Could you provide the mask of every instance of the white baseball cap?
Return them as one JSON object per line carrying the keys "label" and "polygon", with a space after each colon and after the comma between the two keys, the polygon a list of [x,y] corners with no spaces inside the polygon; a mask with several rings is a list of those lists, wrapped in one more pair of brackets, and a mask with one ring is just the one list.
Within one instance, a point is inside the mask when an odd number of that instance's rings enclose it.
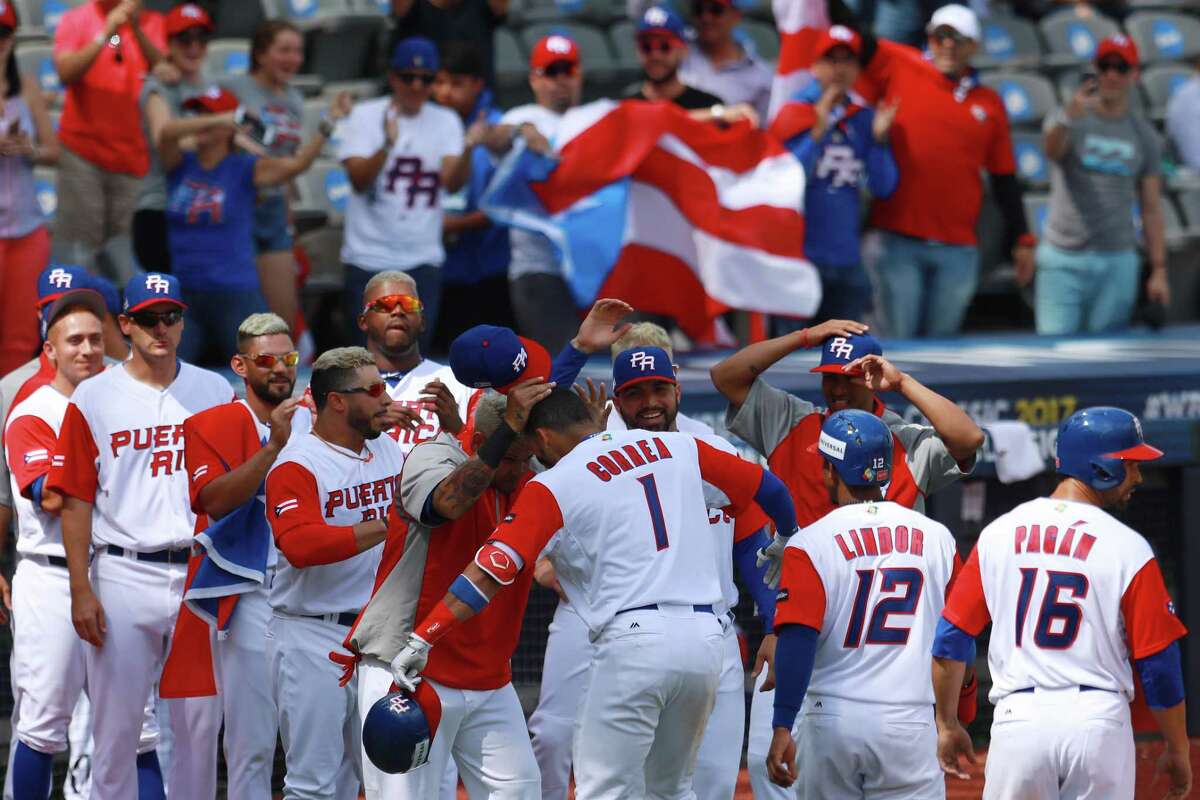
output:
{"label": "white baseball cap", "polygon": [[976,42],[980,41],[981,35],[980,25],[977,16],[971,9],[959,4],[949,4],[936,10],[926,28],[926,33],[931,34],[939,27],[950,27],[962,35]]}

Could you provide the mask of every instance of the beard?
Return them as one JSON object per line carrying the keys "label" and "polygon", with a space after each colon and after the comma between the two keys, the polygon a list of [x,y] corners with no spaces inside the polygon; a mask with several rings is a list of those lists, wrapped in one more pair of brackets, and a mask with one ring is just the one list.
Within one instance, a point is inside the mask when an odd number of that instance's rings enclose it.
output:
{"label": "beard", "polygon": [[670,68],[665,74],[656,77],[644,69],[643,75],[648,82],[657,86],[664,85],[674,80],[678,73],[678,67]]}
{"label": "beard", "polygon": [[288,379],[284,382],[273,382],[269,380],[259,383],[248,383],[248,390],[252,392],[261,400],[270,405],[276,406],[292,396],[295,384],[293,380]]}
{"label": "beard", "polygon": [[[673,409],[662,406],[651,406],[641,410],[631,418],[627,419],[622,417],[628,428],[657,432],[674,431],[678,412],[677,408]],[[658,412],[662,415],[657,417],[649,422],[644,416]]]}
{"label": "beard", "polygon": [[353,409],[349,409],[347,416],[347,424],[366,440],[372,440],[376,439],[383,433],[383,429],[376,427],[375,422],[376,416],[372,415],[364,414]]}

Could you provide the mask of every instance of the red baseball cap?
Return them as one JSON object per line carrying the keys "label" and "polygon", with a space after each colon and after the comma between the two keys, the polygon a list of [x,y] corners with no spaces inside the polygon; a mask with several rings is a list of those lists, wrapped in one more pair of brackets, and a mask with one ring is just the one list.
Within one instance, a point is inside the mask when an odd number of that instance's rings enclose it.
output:
{"label": "red baseball cap", "polygon": [[18,23],[15,5],[12,0],[0,0],[0,26],[4,26],[14,30],[18,27]]}
{"label": "red baseball cap", "polygon": [[1095,53],[1094,59],[1097,63],[1107,56],[1112,55],[1118,56],[1128,64],[1135,67],[1139,65],[1139,54],[1135,43],[1127,36],[1123,34],[1114,34],[1100,42]]}
{"label": "red baseball cap", "polygon": [[210,33],[213,29],[213,24],[210,16],[204,9],[193,3],[185,3],[171,9],[165,17],[165,28],[168,36],[175,36],[193,27],[201,27]]}
{"label": "red baseball cap", "polygon": [[537,70],[543,69],[555,62],[566,62],[577,65],[581,62],[577,44],[566,35],[553,33],[542,37],[536,44],[532,50],[530,58],[530,65],[532,69]]}
{"label": "red baseball cap", "polygon": [[857,32],[843,25],[834,25],[822,33],[815,46],[814,53],[814,59],[820,59],[835,47],[846,47],[857,56],[861,54],[861,38]]}
{"label": "red baseball cap", "polygon": [[213,114],[237,110],[240,102],[237,96],[228,90],[217,85],[213,85],[203,92],[184,101],[182,105],[183,110]]}

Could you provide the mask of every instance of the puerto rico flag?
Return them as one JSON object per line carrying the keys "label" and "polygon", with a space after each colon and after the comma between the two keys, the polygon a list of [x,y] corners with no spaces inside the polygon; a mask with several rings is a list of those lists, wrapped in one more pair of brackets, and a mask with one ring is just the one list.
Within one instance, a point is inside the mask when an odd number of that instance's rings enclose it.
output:
{"label": "puerto rico flag", "polygon": [[812,63],[812,50],[821,33],[831,26],[825,0],[773,0],[772,8],[780,39],[780,51],[769,105],[768,118],[773,121],[782,106],[799,90],[812,80],[809,69]]}
{"label": "puerto rico flag", "polygon": [[585,309],[599,296],[621,298],[642,311],[670,315],[693,339],[710,336],[714,319],[730,308],[797,317],[810,317],[820,304],[820,277],[804,256],[804,173],[799,161],[774,138],[743,123],[725,129],[694,120],[673,104],[601,100],[567,112],[557,132],[554,157],[541,156],[518,146],[499,167],[480,205],[497,222],[545,233],[562,253],[564,270],[578,306]]}

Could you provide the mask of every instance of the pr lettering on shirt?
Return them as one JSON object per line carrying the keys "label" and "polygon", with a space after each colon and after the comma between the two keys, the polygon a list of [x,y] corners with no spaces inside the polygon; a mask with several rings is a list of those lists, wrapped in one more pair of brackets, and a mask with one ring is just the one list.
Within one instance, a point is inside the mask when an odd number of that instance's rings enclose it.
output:
{"label": "pr lettering on shirt", "polygon": [[422,162],[420,158],[402,156],[396,159],[386,174],[385,191],[393,194],[398,193],[397,183],[403,179],[407,182],[407,197],[406,208],[413,208],[419,196],[424,195],[427,201],[427,207],[432,208],[438,204],[440,185],[440,173],[435,171],[428,172],[422,171]]}
{"label": "pr lettering on shirt", "polygon": [[834,144],[826,147],[817,166],[817,178],[822,179],[829,179],[834,188],[846,186],[857,186],[863,170],[863,162],[855,156],[853,148],[847,145],[838,145]]}
{"label": "pr lettering on shirt", "polygon": [[363,521],[386,519],[399,485],[400,474],[393,476],[329,491],[326,498],[324,512],[326,518],[332,518],[338,509],[361,510]]}
{"label": "pr lettering on shirt", "polygon": [[586,465],[587,469],[603,482],[607,482],[624,472],[664,459],[673,457],[663,441],[656,436],[649,440],[639,440],[635,443],[625,444],[619,449],[610,450],[607,454],[600,455]]}
{"label": "pr lettering on shirt", "polygon": [[894,528],[887,526],[880,526],[876,528],[864,527],[837,534],[833,537],[847,562],[862,557],[886,555],[893,553],[923,556],[924,532],[920,529],[899,525]]}
{"label": "pr lettering on shirt", "polygon": [[115,431],[110,436],[110,449],[114,458],[120,458],[129,446],[135,451],[151,450],[150,467],[151,477],[168,476],[184,469],[183,424],[165,424],[156,426],[130,430]]}
{"label": "pr lettering on shirt", "polygon": [[425,407],[420,400],[393,400],[393,404],[408,408],[418,413],[422,423],[414,428],[408,429],[395,426],[386,432],[394,440],[405,445],[415,445],[434,439],[441,429],[440,423],[434,410]]}
{"label": "pr lettering on shirt", "polygon": [[196,225],[204,221],[210,224],[221,224],[223,220],[223,210],[226,197],[224,188],[218,185],[211,185],[192,179],[186,179],[181,187],[181,205],[189,225]]}
{"label": "pr lettering on shirt", "polygon": [[1059,526],[1034,524],[1017,526],[1014,532],[1014,554],[1031,553],[1068,556],[1086,562],[1096,540],[1092,534],[1079,532],[1077,541],[1077,528],[1087,523],[1083,520],[1077,520],[1060,535]]}

